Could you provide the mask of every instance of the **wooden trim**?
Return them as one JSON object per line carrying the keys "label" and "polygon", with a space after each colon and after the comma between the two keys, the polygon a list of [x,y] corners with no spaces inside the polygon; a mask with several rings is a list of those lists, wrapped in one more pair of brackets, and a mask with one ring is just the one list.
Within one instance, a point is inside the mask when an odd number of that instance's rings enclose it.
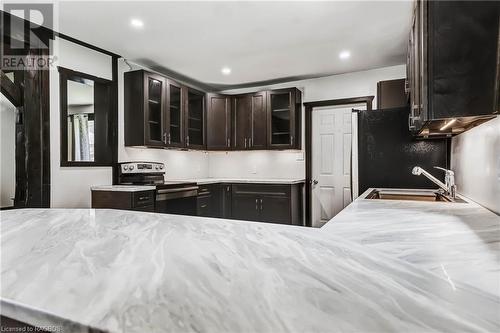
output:
{"label": "wooden trim", "polygon": [[0,70],[1,93],[17,108],[23,105],[23,98],[21,88],[9,79],[4,72],[5,71]]}
{"label": "wooden trim", "polygon": [[[117,163],[117,77],[117,73],[113,73],[113,81],[98,77],[89,74],[71,70],[63,67],[58,67],[60,87],[59,85],[60,119],[60,167],[95,167],[112,166]],[[112,129],[108,133],[108,139],[112,147],[112,156],[110,162],[96,161],[68,161],[67,132],[67,81],[73,78],[83,78],[110,86],[110,96],[111,102],[109,112],[109,121],[108,128]],[[113,72],[117,71],[117,66],[113,65]],[[95,150],[93,155],[97,155]]]}
{"label": "wooden trim", "polygon": [[372,103],[375,96],[364,96],[360,97],[348,98],[330,100],[316,101],[303,103],[305,107],[305,161],[306,171],[305,194],[305,219],[306,217],[305,226],[312,226],[311,194],[312,186],[311,188],[312,178],[312,113],[316,107],[343,105],[348,105],[366,103],[366,107],[368,111],[372,111]]}
{"label": "wooden trim", "polygon": [[306,107],[310,107],[314,108],[315,107],[330,106],[347,104],[355,104],[366,103],[367,105],[367,110],[372,110],[372,104],[374,97],[375,96],[364,96],[360,97],[347,98],[330,100],[325,100],[310,102],[306,102],[302,104]]}
{"label": "wooden trim", "polygon": [[[50,36],[51,34],[54,40],[56,36],[57,37],[61,38],[76,44],[93,50],[107,55],[113,57],[120,58],[121,56],[117,54],[107,50],[100,48],[96,46],[83,41],[72,37],[67,35],[42,26],[38,29],[45,31]],[[32,23],[28,20],[20,18],[16,16],[12,16],[10,13],[0,10],[0,15],[3,15],[6,19],[10,20],[13,18],[17,20],[21,20],[24,21],[24,24],[28,24]]]}

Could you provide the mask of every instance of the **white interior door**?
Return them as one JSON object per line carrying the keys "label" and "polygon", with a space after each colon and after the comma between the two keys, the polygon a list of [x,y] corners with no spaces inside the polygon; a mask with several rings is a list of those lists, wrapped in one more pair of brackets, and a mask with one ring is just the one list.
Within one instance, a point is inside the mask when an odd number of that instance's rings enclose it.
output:
{"label": "white interior door", "polygon": [[312,226],[320,227],[327,222],[351,202],[351,154],[352,132],[352,106],[317,108],[312,113],[312,180],[313,180],[311,197],[312,217]]}

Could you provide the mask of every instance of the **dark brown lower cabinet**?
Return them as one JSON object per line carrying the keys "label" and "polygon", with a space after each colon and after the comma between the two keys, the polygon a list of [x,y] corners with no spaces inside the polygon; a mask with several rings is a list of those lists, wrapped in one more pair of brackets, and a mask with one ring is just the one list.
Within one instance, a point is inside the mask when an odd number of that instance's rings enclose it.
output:
{"label": "dark brown lower cabinet", "polygon": [[224,217],[223,212],[223,184],[210,184],[199,186],[197,202],[197,206],[198,216],[211,217],[215,217],[219,218]]}
{"label": "dark brown lower cabinet", "polygon": [[100,191],[92,190],[92,202],[91,204],[92,208],[101,208],[118,209],[142,211],[151,212],[155,212],[155,191],[152,190],[148,191],[128,192],[122,191]]}
{"label": "dark brown lower cabinet", "polygon": [[232,213],[231,218],[241,220],[256,221],[260,221],[259,198],[258,194],[239,192],[240,193],[233,192],[232,197]]}
{"label": "dark brown lower cabinet", "polygon": [[302,184],[283,185],[267,184],[232,184],[232,212],[231,217],[234,219],[298,225],[302,225],[302,204],[301,200]]}

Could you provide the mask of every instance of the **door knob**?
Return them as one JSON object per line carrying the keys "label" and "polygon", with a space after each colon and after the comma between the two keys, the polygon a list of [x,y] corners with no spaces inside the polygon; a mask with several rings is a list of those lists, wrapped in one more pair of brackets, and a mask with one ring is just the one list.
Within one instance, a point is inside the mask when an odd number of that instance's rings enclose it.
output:
{"label": "door knob", "polygon": [[318,184],[318,180],[313,180],[311,181],[312,185],[317,185]]}

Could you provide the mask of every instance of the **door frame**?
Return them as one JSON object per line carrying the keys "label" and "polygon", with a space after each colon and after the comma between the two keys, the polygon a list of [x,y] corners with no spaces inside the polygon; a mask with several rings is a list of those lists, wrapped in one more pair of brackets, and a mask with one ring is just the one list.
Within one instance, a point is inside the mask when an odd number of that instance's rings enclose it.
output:
{"label": "door frame", "polygon": [[305,188],[305,225],[311,227],[312,225],[312,211],[311,207],[312,187],[312,113],[315,108],[329,106],[350,105],[366,103],[366,110],[371,112],[374,96],[362,96],[360,97],[344,98],[340,99],[326,100],[307,102],[303,103],[305,110],[305,167],[306,171]]}

